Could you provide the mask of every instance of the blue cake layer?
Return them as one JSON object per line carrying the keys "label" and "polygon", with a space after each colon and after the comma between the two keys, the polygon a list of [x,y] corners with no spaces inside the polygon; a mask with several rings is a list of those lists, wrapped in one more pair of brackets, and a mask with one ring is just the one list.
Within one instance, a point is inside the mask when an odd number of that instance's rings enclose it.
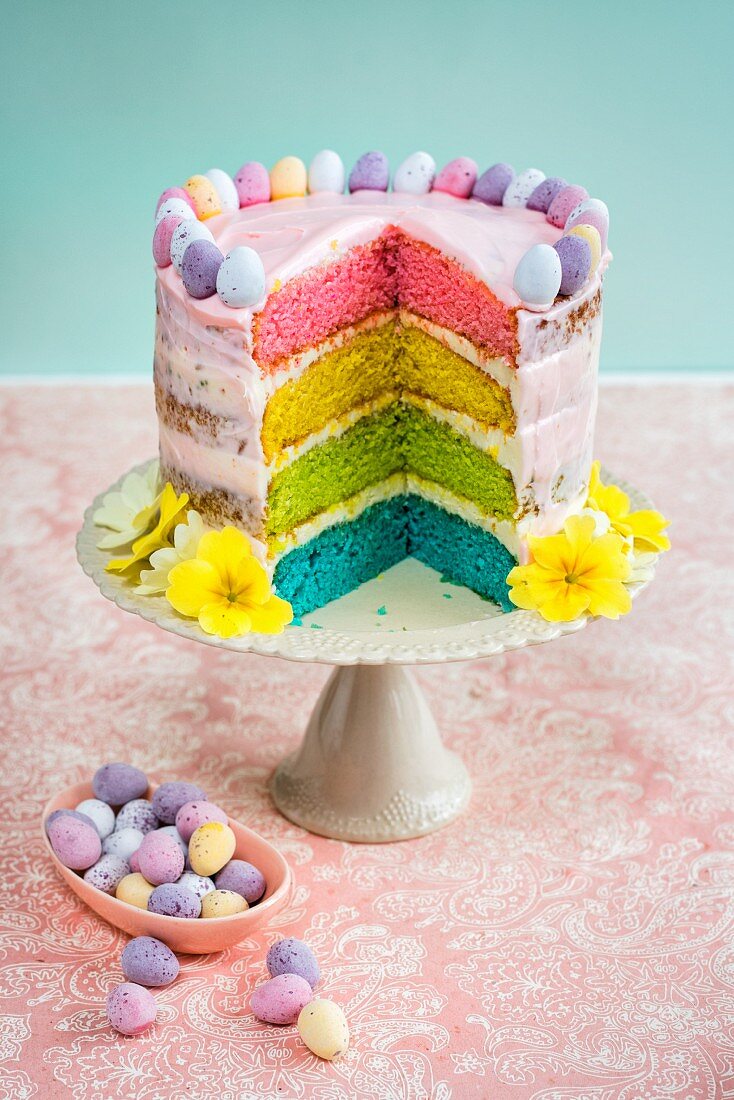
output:
{"label": "blue cake layer", "polygon": [[278,594],[292,604],[295,616],[299,617],[345,594],[409,556],[414,556],[455,582],[465,585],[480,595],[497,603],[506,611],[513,610],[508,598],[507,574],[517,562],[494,535],[410,493],[371,505],[353,521],[337,524],[281,557],[274,574],[274,586]]}

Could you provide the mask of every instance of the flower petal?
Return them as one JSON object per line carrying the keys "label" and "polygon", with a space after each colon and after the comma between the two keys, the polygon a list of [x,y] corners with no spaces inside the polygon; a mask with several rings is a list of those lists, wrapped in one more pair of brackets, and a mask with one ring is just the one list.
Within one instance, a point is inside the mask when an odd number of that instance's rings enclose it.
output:
{"label": "flower petal", "polygon": [[192,559],[174,566],[169,575],[169,586],[166,591],[166,597],[175,610],[188,617],[197,617],[204,606],[218,599],[226,599],[227,594],[224,590],[218,573],[210,563],[196,559]]}
{"label": "flower petal", "polygon": [[665,551],[670,550],[670,540],[663,532],[668,525],[668,521],[659,512],[652,510],[639,510],[631,513],[628,518],[631,534],[637,547],[642,550]]}
{"label": "flower petal", "polygon": [[237,602],[247,606],[264,604],[271,594],[270,583],[266,571],[257,559],[251,556],[240,560],[235,569],[231,570],[232,590],[238,597]]}
{"label": "flower petal", "polygon": [[200,540],[197,551],[197,558],[209,562],[217,571],[220,575],[223,583],[229,592],[235,591],[233,577],[240,562],[243,558],[251,556],[251,549],[249,541],[245,535],[233,526],[227,526],[221,531],[208,532]]}
{"label": "flower petal", "polygon": [[200,625],[205,632],[225,638],[247,634],[252,629],[250,615],[241,605],[235,604],[226,599],[221,600],[204,605],[199,612],[198,619]]}
{"label": "flower petal", "polygon": [[621,615],[628,613],[631,608],[631,598],[627,589],[621,581],[613,580],[601,580],[583,586],[589,597],[588,611],[593,615],[601,616],[612,619],[617,619]]}
{"label": "flower petal", "polygon": [[274,634],[281,633],[283,629],[293,618],[293,612],[290,603],[272,594],[265,603],[259,606],[248,606],[247,610],[251,619],[251,629],[259,633]]}

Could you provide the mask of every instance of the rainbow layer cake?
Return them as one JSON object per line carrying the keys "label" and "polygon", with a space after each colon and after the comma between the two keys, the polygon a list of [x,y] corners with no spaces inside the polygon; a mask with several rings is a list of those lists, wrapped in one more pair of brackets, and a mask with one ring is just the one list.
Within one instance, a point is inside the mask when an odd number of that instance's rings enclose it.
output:
{"label": "rainbow layer cake", "polygon": [[506,576],[515,563],[526,561],[528,536],[552,534],[584,506],[591,468],[608,218],[605,205],[575,185],[532,169],[518,175],[501,163],[479,175],[475,163],[463,157],[438,172],[427,154],[415,154],[400,166],[391,182],[383,154],[368,153],[355,164],[345,193],[345,173],[337,155],[325,150],[307,168],[293,156],[270,171],[251,161],[233,178],[216,169],[163,193],[153,246],[157,265],[156,399],[160,428],[160,470],[213,527],[231,523],[246,533],[278,592],[299,616],[342,595],[410,555],[509,610]]}

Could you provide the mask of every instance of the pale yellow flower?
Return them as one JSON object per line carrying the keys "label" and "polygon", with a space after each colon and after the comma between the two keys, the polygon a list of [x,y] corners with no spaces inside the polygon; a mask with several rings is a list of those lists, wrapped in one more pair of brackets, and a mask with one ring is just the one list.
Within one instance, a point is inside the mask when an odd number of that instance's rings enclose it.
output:
{"label": "pale yellow flower", "polygon": [[199,542],[208,529],[197,511],[189,510],[186,515],[186,520],[175,527],[173,534],[173,546],[153,551],[149,560],[151,568],[142,570],[140,574],[140,582],[134,590],[140,595],[162,595],[168,586],[170,572],[178,563],[195,558]]}
{"label": "pale yellow flower", "polygon": [[99,549],[117,549],[128,545],[147,530],[158,507],[161,490],[158,462],[153,462],[143,473],[133,472],[127,475],[119,489],[105,495],[101,507],[96,510],[93,516],[95,525],[111,529],[110,533],[103,536],[97,545]]}
{"label": "pale yellow flower", "polygon": [[136,540],[132,546],[132,554],[126,558],[114,559],[107,563],[106,570],[111,572],[124,573],[145,561],[157,550],[171,545],[170,536],[174,527],[179,520],[189,500],[188,494],[184,493],[178,498],[171,484],[167,483],[161,494],[157,521],[153,529]]}
{"label": "pale yellow flower", "polygon": [[612,527],[624,538],[632,536],[636,549],[661,552],[670,549],[670,541],[663,532],[669,523],[658,511],[648,510],[630,511],[630,499],[618,486],[603,484],[600,477],[600,464],[597,460],[592,466],[587,506],[605,513],[609,517]]}

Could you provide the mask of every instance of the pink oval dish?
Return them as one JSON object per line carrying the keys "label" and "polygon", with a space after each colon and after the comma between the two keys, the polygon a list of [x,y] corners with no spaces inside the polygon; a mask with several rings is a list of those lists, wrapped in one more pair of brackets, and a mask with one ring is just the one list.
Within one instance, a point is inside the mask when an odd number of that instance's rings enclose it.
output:
{"label": "pink oval dish", "polygon": [[[292,881],[291,871],[283,856],[265,839],[233,819],[228,820],[236,838],[235,858],[247,860],[259,868],[265,877],[267,885],[264,899],[243,913],[215,919],[179,919],[145,911],[104,893],[85,882],[83,878],[61,864],[52,849],[45,832],[44,823],[49,814],[58,809],[72,809],[82,800],[94,797],[90,782],[68,787],[49,801],[43,812],[41,830],[45,846],[58,873],[78,896],[94,911],[107,922],[133,936],[148,935],[160,939],[176,952],[192,954],[204,954],[220,951],[239,943],[265,924],[284,907],[288,899]],[[149,796],[155,791],[157,785],[151,784]]]}

